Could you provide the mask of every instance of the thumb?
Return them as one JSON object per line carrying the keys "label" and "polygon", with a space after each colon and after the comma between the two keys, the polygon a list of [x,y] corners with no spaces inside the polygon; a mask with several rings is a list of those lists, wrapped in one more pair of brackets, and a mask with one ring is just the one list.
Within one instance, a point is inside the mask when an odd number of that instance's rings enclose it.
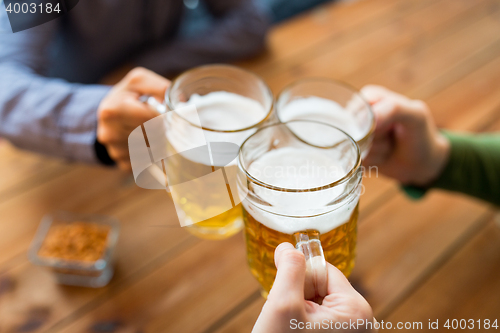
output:
{"label": "thumb", "polygon": [[299,251],[295,249],[293,245],[289,243],[282,243],[275,249],[275,262],[277,269],[277,275],[268,298],[271,301],[275,299],[286,304],[297,304],[304,301],[304,285],[306,269],[306,264],[304,255]]}

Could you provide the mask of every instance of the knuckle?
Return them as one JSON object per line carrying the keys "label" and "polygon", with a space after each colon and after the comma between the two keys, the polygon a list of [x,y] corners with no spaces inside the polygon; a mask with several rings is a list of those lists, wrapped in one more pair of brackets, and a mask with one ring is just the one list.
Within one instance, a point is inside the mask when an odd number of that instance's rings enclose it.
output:
{"label": "knuckle", "polygon": [[415,122],[419,124],[423,124],[427,123],[428,120],[432,118],[432,116],[429,108],[427,104],[424,102],[420,100],[414,100],[413,99],[412,104],[411,112],[409,112],[409,116],[413,118]]}
{"label": "knuckle", "polygon": [[303,264],[305,267],[305,257],[303,253],[297,250],[293,249],[286,249],[282,254],[283,259],[293,265],[298,265],[302,266]]}
{"label": "knuckle", "polygon": [[424,101],[420,100],[413,100],[414,107],[417,109],[422,111],[426,113],[429,111],[429,107],[428,106]]}
{"label": "knuckle", "polygon": [[118,158],[126,160],[127,163],[129,163],[129,155],[128,151],[124,149],[125,150],[123,150],[118,153]]}
{"label": "knuckle", "polygon": [[117,113],[115,109],[113,108],[107,107],[105,107],[101,109],[99,113],[99,119],[102,121],[108,121],[114,118],[116,118],[115,117]]}
{"label": "knuckle", "polygon": [[372,84],[368,84],[364,86],[363,86],[361,90],[365,91],[366,90],[377,90],[377,91],[381,89],[382,87],[378,85]]}
{"label": "knuckle", "polygon": [[105,145],[108,145],[113,144],[119,142],[119,138],[110,130],[105,126],[99,126],[97,132],[97,137],[98,141]]}
{"label": "knuckle", "polygon": [[127,160],[128,162],[129,157],[129,153],[127,148],[126,148],[121,144],[115,144],[108,147],[108,152],[110,156],[117,160]]}
{"label": "knuckle", "polygon": [[97,140],[103,144],[108,144],[110,139],[109,132],[106,128],[102,126],[98,126],[97,133]]}
{"label": "knuckle", "polygon": [[131,171],[132,169],[131,163],[129,158],[128,157],[112,157],[119,169],[125,171]]}
{"label": "knuckle", "polygon": [[390,116],[394,116],[403,112],[404,110],[404,108],[402,104],[397,102],[392,99],[388,99],[390,98],[386,99],[385,98],[385,102],[389,111],[390,112],[388,112]]}
{"label": "knuckle", "polygon": [[361,90],[361,94],[362,92],[366,97],[370,99],[379,98],[386,95],[388,93],[386,88],[382,86],[373,84],[367,84],[369,85],[365,85]]}
{"label": "knuckle", "polygon": [[134,98],[131,96],[127,96],[121,101],[121,105],[123,109],[129,110],[133,110],[137,109],[140,110],[144,108],[147,109],[146,106],[147,105],[142,104],[139,102]]}
{"label": "knuckle", "polygon": [[118,164],[120,170],[128,172],[132,171],[132,168],[130,162],[123,162]]}
{"label": "knuckle", "polygon": [[147,71],[145,68],[141,67],[137,67],[133,69],[127,74],[127,81],[130,83],[135,83],[139,81],[146,75]]}

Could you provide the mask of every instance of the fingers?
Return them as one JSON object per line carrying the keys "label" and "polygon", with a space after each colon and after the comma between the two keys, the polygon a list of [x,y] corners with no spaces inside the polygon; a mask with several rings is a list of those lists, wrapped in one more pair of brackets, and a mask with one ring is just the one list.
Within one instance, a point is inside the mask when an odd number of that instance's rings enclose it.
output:
{"label": "fingers", "polygon": [[328,276],[328,295],[332,294],[343,293],[350,293],[356,291],[345,276],[341,271],[331,264],[327,262]]}
{"label": "fingers", "polygon": [[387,96],[386,90],[384,87],[376,85],[365,85],[360,91],[362,94],[370,104],[372,104],[376,103],[382,99],[382,98]]}
{"label": "fingers", "polygon": [[381,100],[385,98],[393,98],[395,99],[406,98],[405,96],[398,93],[390,90],[385,87],[377,85],[365,85],[360,91],[365,98],[371,103],[369,104],[374,104]]}
{"label": "fingers", "polygon": [[[128,144],[122,141],[120,137],[114,141],[111,138],[111,142],[107,140],[107,137],[102,135],[100,137],[98,132],[98,139],[100,143],[106,146],[106,149],[109,156],[116,164],[121,170],[131,171],[131,164],[130,160]],[[126,134],[122,137],[128,137]]]}
{"label": "fingers", "polygon": [[422,127],[429,117],[430,112],[426,104],[419,100],[413,100],[395,92],[391,91],[384,87],[373,85],[369,85],[362,88],[361,92],[372,106],[377,122],[376,133],[385,133],[391,130],[395,123],[400,123],[407,127],[411,127],[415,128]]}
{"label": "fingers", "polygon": [[122,81],[124,85],[129,90],[137,93],[141,95],[149,95],[153,96],[159,100],[159,101],[163,101],[165,94],[165,92],[170,84],[170,81],[159,75],[151,71],[141,67],[137,67],[130,71],[125,77]]}
{"label": "fingers", "polygon": [[116,160],[121,160],[128,159],[129,157],[129,153],[128,146],[124,145],[110,145],[108,149],[107,148],[108,153],[113,160],[118,161]]}
{"label": "fingers", "polygon": [[296,250],[292,244],[288,243],[282,243],[276,248],[275,255],[275,263],[278,269],[276,278],[273,286],[268,298],[270,302],[274,301],[289,305],[298,304],[302,304],[304,300],[304,285],[306,268],[306,264],[304,256],[300,251]]}
{"label": "fingers", "polygon": [[109,144],[106,146],[108,154],[113,161],[115,161],[116,165],[122,170],[127,171],[131,171],[131,165],[129,153],[128,145],[121,143],[117,144]]}
{"label": "fingers", "polygon": [[361,89],[361,92],[372,106],[372,109],[375,115],[376,120],[375,139],[378,137],[385,137],[392,128],[393,125],[396,120],[395,115],[399,109],[396,101],[399,101],[400,96],[384,87],[376,85],[367,85]]}
{"label": "fingers", "polygon": [[344,321],[350,319],[355,320],[359,319],[368,320],[372,320],[373,314],[371,307],[361,294],[358,293],[350,283],[343,273],[334,266],[328,263],[328,274],[329,278],[328,283],[328,295],[324,298],[323,305],[335,311],[337,315],[337,321]]}
{"label": "fingers", "polygon": [[273,285],[266,302],[253,328],[252,333],[285,332],[289,332],[290,320],[293,319],[303,321],[305,311],[304,308],[304,291],[303,293],[306,265],[304,256],[300,251],[296,250],[292,244],[288,243],[282,243],[276,248],[274,257],[278,272]]}
{"label": "fingers", "polygon": [[136,94],[125,91],[114,90],[101,103],[98,112],[97,138],[99,142],[105,146],[111,159],[115,162],[120,169],[130,171],[131,166],[128,148],[128,137],[134,128],[159,115],[156,112],[136,99]]}
{"label": "fingers", "polygon": [[[121,138],[120,141],[126,141],[126,138],[123,138],[124,135],[128,136],[133,129],[158,115],[158,113],[136,99],[135,95],[128,92],[115,92],[104,99],[99,107],[98,113],[99,127],[108,132],[110,137],[117,138],[115,137]],[[116,140],[103,139],[103,141],[115,142]],[[98,135],[104,135],[104,133],[98,133]]]}
{"label": "fingers", "polygon": [[159,101],[163,101],[165,92],[171,82],[153,72],[143,68],[135,68],[128,73],[110,92],[101,102],[98,109],[98,117],[97,138],[106,148],[110,157],[115,161],[120,169],[127,170],[131,170],[131,166],[128,148],[128,137],[133,130],[145,122],[157,116],[157,112],[138,100],[141,95],[150,95],[154,97]]}
{"label": "fingers", "polygon": [[156,111],[152,109],[147,105],[135,99],[129,99],[124,101],[120,104],[119,109],[115,109],[116,112],[114,114],[115,119],[120,122],[123,127],[130,130],[134,129],[138,126],[151,119],[159,115]]}
{"label": "fingers", "polygon": [[128,159],[115,160],[116,163],[119,169],[124,171],[131,172],[132,170],[131,161],[130,163],[130,158],[126,158]]}

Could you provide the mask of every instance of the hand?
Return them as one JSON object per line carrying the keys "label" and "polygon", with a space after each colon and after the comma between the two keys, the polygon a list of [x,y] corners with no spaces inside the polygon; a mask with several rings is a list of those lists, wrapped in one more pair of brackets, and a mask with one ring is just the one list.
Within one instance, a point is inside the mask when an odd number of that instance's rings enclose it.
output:
{"label": "hand", "polygon": [[[304,286],[306,267],[304,255],[289,243],[282,243],[275,250],[275,261],[278,271],[273,287],[254,327],[252,333],[266,333],[271,332],[275,333],[304,331],[311,332],[372,332],[366,329],[364,324],[359,326],[359,329],[351,330],[347,328],[335,330],[335,323],[345,323],[361,321],[373,323],[373,315],[371,307],[366,301],[351,285],[345,276],[336,268],[328,263],[328,288],[327,295],[323,300],[321,305],[304,299]],[[314,323],[318,323],[316,329],[309,330],[305,329],[301,330],[301,323]],[[330,330],[320,326],[320,324],[327,325]]]}
{"label": "hand", "polygon": [[154,117],[158,116],[157,112],[137,99],[142,95],[150,95],[163,102],[165,92],[169,85],[170,81],[144,68],[135,68],[128,73],[121,81],[116,84],[100,103],[98,110],[98,118],[97,137],[98,141],[106,147],[109,155],[117,164],[122,170],[130,170],[131,166],[128,147],[128,137],[132,130]]}
{"label": "hand", "polygon": [[448,161],[450,145],[447,139],[440,133],[435,124],[428,106],[420,100],[413,100],[380,86],[369,85],[364,87],[361,91],[371,104],[376,117],[376,126],[373,145],[363,164],[377,166],[381,173],[397,180],[406,185],[426,186],[438,178]]}

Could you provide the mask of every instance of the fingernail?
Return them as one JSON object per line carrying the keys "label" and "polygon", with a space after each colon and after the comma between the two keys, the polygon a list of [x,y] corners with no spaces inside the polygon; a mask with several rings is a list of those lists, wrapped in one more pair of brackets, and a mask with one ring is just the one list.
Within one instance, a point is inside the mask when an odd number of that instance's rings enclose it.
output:
{"label": "fingernail", "polygon": [[287,249],[295,249],[295,248],[291,243],[285,242],[280,244],[279,244],[275,251],[275,256],[277,256],[282,252]]}

